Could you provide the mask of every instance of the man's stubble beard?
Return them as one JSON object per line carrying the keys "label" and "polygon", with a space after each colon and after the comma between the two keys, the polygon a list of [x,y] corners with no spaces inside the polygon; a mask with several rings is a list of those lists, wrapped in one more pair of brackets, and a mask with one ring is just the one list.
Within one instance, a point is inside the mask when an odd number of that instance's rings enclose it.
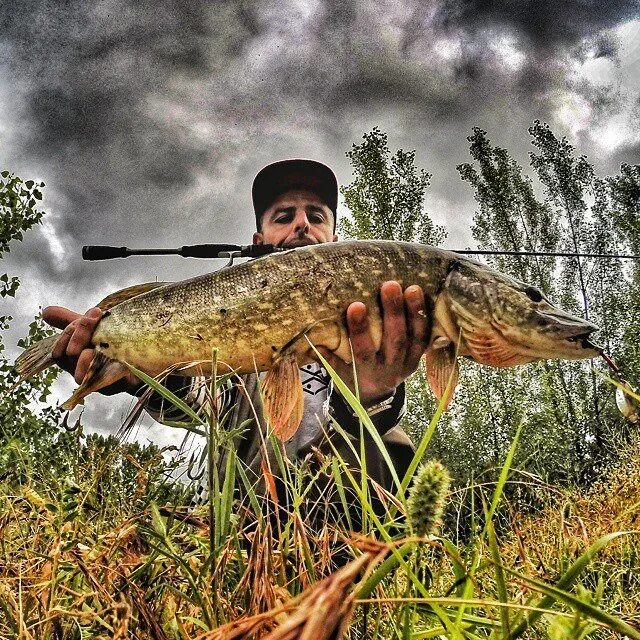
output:
{"label": "man's stubble beard", "polygon": [[317,244],[320,244],[321,242],[315,238],[307,235],[302,236],[296,236],[290,240],[288,239],[279,246],[285,249],[295,248]]}

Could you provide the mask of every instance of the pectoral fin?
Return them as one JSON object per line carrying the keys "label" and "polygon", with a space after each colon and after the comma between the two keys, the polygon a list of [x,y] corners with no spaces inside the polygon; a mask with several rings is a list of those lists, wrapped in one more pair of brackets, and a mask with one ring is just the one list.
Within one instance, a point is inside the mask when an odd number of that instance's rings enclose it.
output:
{"label": "pectoral fin", "polygon": [[82,382],[72,395],[62,406],[65,410],[70,410],[82,402],[83,398],[92,392],[108,386],[124,377],[128,372],[126,365],[110,359],[102,353],[97,351]]}
{"label": "pectoral fin", "polygon": [[[444,407],[447,408],[452,398],[458,382],[459,372],[456,355],[456,346],[451,342],[447,347],[436,349],[429,349],[424,355],[427,380],[432,391],[439,401],[446,395]],[[446,394],[448,384],[451,378],[451,383],[449,388],[449,392]]]}
{"label": "pectoral fin", "polygon": [[270,423],[274,433],[281,441],[286,441],[296,433],[302,419],[303,411],[303,390],[300,378],[298,362],[295,353],[287,353],[278,358],[266,375],[262,387],[265,413]]}

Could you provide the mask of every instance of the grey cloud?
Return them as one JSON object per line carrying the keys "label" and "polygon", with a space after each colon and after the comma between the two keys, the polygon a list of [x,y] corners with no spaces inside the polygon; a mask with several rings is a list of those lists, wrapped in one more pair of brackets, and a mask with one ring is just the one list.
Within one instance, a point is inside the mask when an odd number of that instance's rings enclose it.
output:
{"label": "grey cloud", "polygon": [[460,29],[477,37],[485,33],[491,34],[492,29],[510,31],[518,38],[522,38],[531,50],[550,54],[559,48],[569,48],[580,45],[582,39],[600,37],[600,32],[638,15],[638,3],[634,0],[613,0],[606,2],[592,0],[576,3],[546,0],[446,0],[440,4],[433,21],[438,27],[448,32],[455,32]]}

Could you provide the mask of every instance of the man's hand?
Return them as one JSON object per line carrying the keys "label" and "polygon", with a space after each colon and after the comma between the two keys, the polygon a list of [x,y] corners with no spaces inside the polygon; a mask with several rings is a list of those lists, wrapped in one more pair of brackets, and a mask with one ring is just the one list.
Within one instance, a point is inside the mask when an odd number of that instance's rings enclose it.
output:
{"label": "man's hand", "polygon": [[[91,340],[96,327],[104,313],[97,307],[91,308],[83,315],[62,307],[50,306],[43,310],[42,317],[49,325],[64,330],[53,347],[53,358],[59,366],[72,375],[78,384],[82,382],[88,370],[95,353]],[[129,373],[124,380],[100,390],[100,392],[108,395],[121,391],[135,389],[140,383],[134,375]]]}
{"label": "man's hand", "polygon": [[[423,291],[418,285],[412,285],[403,292],[399,282],[391,281],[383,283],[380,293],[383,319],[381,348],[376,352],[370,332],[366,306],[361,302],[354,302],[347,308],[347,327],[352,346],[361,403],[365,408],[373,405],[391,395],[397,386],[416,370],[421,357],[429,342],[432,325],[432,309],[428,308]],[[320,352],[350,388],[354,391],[353,367],[323,347]]]}

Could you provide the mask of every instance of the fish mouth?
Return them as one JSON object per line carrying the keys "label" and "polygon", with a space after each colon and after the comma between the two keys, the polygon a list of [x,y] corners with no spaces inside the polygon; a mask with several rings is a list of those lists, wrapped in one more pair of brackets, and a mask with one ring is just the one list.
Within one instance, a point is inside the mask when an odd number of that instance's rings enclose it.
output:
{"label": "fish mouth", "polygon": [[589,349],[597,351],[600,355],[605,349],[591,341],[590,336],[592,332],[590,331],[585,333],[580,334],[567,338],[568,341],[574,343],[579,343],[583,349]]}
{"label": "fish mouth", "polygon": [[[598,327],[588,321],[583,320],[582,322],[576,323],[571,328],[571,323],[567,323],[565,330],[565,341],[571,343],[571,348],[589,351],[599,356],[605,350],[593,341],[591,337],[594,332],[598,331]],[[552,317],[556,315],[554,313]]]}
{"label": "fish mouth", "polygon": [[539,314],[548,322],[548,335],[552,340],[554,335],[564,344],[569,351],[568,357],[585,358],[599,356],[604,349],[591,340],[591,335],[598,331],[598,327],[587,320],[578,318],[556,309]]}

